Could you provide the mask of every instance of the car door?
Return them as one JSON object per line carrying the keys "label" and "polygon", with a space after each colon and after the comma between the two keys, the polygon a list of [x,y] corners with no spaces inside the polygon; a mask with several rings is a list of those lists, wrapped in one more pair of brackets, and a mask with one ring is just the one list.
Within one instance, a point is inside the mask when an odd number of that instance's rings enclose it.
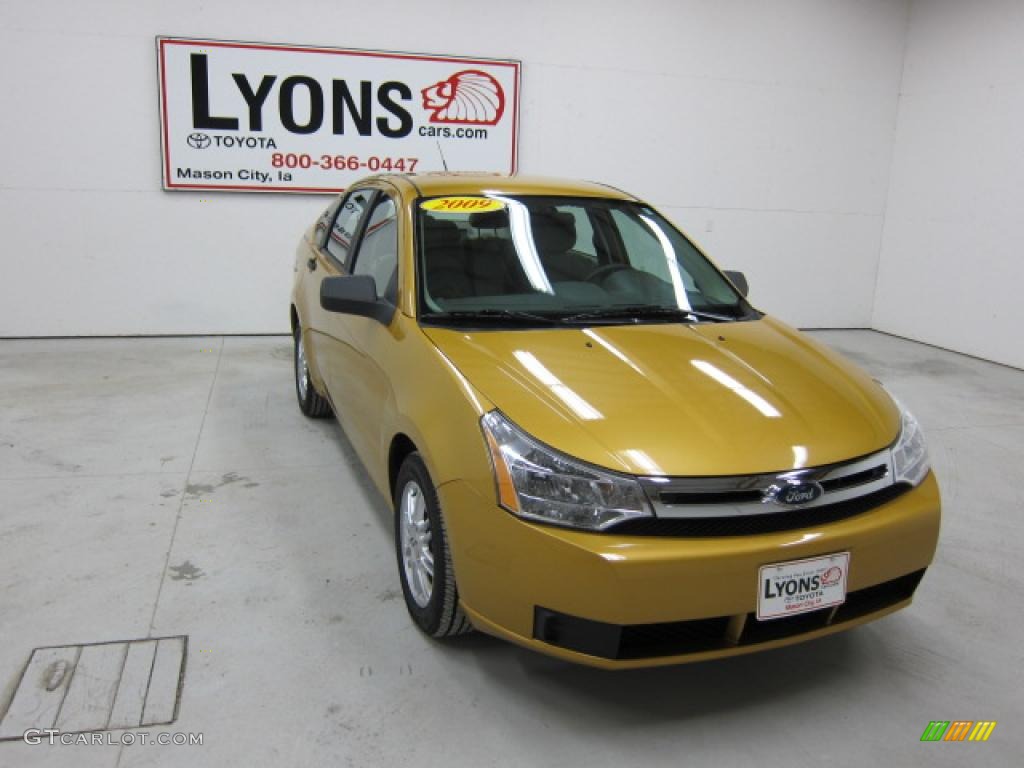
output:
{"label": "car door", "polygon": [[352,249],[358,237],[376,190],[361,188],[350,192],[328,209],[315,226],[313,247],[309,260],[298,268],[306,270],[301,286],[301,311],[305,332],[306,354],[310,358],[311,370],[318,372],[323,381],[319,382],[338,406],[344,399],[345,382],[331,381],[328,373],[329,351],[341,345],[350,344],[344,324],[338,321],[338,316],[322,309],[320,305],[320,286],[323,278],[347,273]]}
{"label": "car door", "polygon": [[[397,342],[395,319],[388,327],[369,317],[333,313],[326,313],[332,315],[327,325],[332,329],[325,339],[330,348],[324,359],[331,392],[347,435],[359,455],[368,466],[376,462],[382,449],[382,415],[392,399],[392,386],[387,370],[387,360],[394,358]],[[349,274],[373,276],[378,296],[393,305],[397,305],[399,273],[397,200],[386,191],[380,191],[370,203],[369,213],[350,252],[346,270]],[[344,390],[334,399],[342,381]]]}

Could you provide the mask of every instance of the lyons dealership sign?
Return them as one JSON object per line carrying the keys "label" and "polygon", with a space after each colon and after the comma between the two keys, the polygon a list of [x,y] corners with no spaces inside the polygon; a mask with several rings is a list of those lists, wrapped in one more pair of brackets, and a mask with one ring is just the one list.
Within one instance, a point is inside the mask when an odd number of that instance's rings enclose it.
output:
{"label": "lyons dealership sign", "polygon": [[520,62],[514,61],[162,37],[157,39],[164,188],[168,190],[219,190],[335,193],[359,178],[375,173],[452,170],[511,173],[516,171]]}

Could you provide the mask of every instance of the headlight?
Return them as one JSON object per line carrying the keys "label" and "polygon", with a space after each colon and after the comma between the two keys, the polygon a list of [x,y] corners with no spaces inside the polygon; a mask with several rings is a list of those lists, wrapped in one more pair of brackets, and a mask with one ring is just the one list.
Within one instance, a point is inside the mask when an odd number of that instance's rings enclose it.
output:
{"label": "headlight", "polygon": [[562,455],[534,440],[495,410],[482,416],[481,425],[492,458],[499,504],[520,517],[582,529],[601,530],[625,519],[652,515],[643,490],[634,478],[605,471],[581,463]]}
{"label": "headlight", "polygon": [[900,435],[893,449],[894,482],[906,482],[916,486],[927,476],[930,468],[930,463],[924,437],[918,422],[914,417],[897,399],[893,398],[901,413],[901,430]]}

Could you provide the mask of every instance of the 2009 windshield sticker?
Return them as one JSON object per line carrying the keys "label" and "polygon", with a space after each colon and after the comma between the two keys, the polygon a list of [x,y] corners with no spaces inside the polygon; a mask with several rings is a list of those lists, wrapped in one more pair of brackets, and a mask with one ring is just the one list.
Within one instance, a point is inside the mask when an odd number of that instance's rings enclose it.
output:
{"label": "2009 windshield sticker", "polygon": [[456,213],[467,213],[486,212],[505,209],[505,202],[491,198],[462,196],[457,197],[447,197],[431,199],[422,203],[420,207],[425,210],[437,212]]}

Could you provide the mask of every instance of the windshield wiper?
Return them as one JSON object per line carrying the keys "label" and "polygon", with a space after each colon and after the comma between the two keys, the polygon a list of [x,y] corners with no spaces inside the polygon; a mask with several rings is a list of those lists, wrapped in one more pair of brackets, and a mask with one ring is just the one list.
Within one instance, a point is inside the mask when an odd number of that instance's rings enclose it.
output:
{"label": "windshield wiper", "polygon": [[460,310],[433,312],[422,315],[421,319],[427,321],[509,321],[533,324],[540,323],[548,325],[561,323],[561,316],[543,315],[519,310],[488,308],[476,310]]}
{"label": "windshield wiper", "polygon": [[736,320],[736,317],[716,314],[696,310],[674,307],[643,305],[627,305],[623,306],[614,306],[562,316],[560,319],[564,322],[578,322],[582,321],[624,318],[640,319],[646,317],[653,317],[676,318],[683,321],[704,320],[719,322],[730,322]]}

